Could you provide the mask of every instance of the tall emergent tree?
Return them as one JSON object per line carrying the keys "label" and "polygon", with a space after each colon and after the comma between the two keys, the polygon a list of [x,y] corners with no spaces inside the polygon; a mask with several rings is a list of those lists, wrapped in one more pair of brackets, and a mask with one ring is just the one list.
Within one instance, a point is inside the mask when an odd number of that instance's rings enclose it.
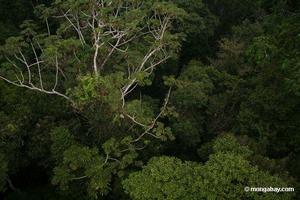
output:
{"label": "tall emergent tree", "polygon": [[153,104],[151,98],[137,95],[135,91],[140,87],[151,84],[151,75],[157,67],[171,57],[175,55],[180,46],[181,34],[174,32],[173,25],[177,24],[185,13],[182,9],[177,8],[173,3],[156,0],[143,1],[139,0],[80,0],[56,0],[50,8],[40,4],[36,9],[36,14],[40,18],[39,22],[28,20],[23,23],[21,35],[8,38],[1,50],[6,62],[2,65],[0,78],[5,81],[18,87],[25,88],[50,95],[56,95],[65,99],[84,119],[89,124],[88,137],[74,137],[65,126],[54,130],[52,134],[52,150],[53,158],[57,164],[54,170],[53,183],[59,185],[64,189],[84,184],[90,197],[96,198],[100,195],[108,192],[112,174],[122,175],[122,169],[133,163],[137,155],[136,150],[143,148],[147,143],[147,138],[152,137],[163,140],[172,137],[170,130],[159,120],[166,115],[168,101],[171,90],[170,88],[160,109],[159,103]]}

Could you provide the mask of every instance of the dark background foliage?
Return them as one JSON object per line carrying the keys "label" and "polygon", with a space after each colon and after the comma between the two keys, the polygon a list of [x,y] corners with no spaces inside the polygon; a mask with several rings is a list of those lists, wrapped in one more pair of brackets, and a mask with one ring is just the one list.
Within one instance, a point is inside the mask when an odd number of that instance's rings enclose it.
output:
{"label": "dark background foliage", "polygon": [[[142,96],[146,99],[146,104],[155,111],[159,102],[162,102],[167,89],[163,82],[172,82],[173,88],[170,98],[170,104],[174,110],[173,116],[163,120],[172,132],[175,139],[162,142],[154,140],[136,156],[135,164],[124,167],[122,176],[111,175],[109,189],[100,199],[176,199],[193,199],[198,197],[204,199],[251,199],[280,199],[285,197],[279,196],[246,196],[233,188],[238,188],[239,177],[246,181],[249,169],[252,173],[249,184],[285,184],[296,188],[296,192],[287,198],[297,200],[300,176],[300,1],[292,0],[172,0],[177,5],[189,14],[183,18],[183,23],[174,26],[177,32],[185,33],[179,53],[158,69],[152,77],[153,85],[139,88],[132,98]],[[25,200],[56,199],[89,199],[88,183],[82,182],[74,183],[63,190],[55,184],[55,180],[61,184],[65,174],[56,172],[67,167],[61,165],[63,159],[72,161],[72,155],[82,156],[90,161],[90,166],[81,166],[86,170],[99,162],[93,148],[100,148],[103,142],[124,133],[110,124],[111,120],[107,110],[95,111],[100,109],[89,104],[82,113],[69,106],[64,99],[18,88],[0,81],[0,192],[0,199],[10,200],[19,199]],[[17,35],[21,30],[20,26],[24,20],[39,21],[34,15],[34,7],[42,3],[50,5],[52,1],[0,0],[0,43],[4,44],[8,37]],[[178,194],[167,191],[159,197],[161,189],[154,184],[166,185],[165,178],[170,179]],[[190,196],[194,191],[180,193],[181,189],[186,191],[194,187],[198,188],[213,187],[217,189],[197,191],[196,196]],[[203,180],[223,183],[223,190],[214,185],[206,186]],[[202,177],[194,181],[197,187],[190,182],[189,177]],[[237,177],[228,178],[225,173],[235,173]],[[50,22],[51,30],[57,28],[55,23]],[[204,172],[214,170],[219,176]],[[3,64],[5,56],[0,55],[0,59]],[[145,187],[139,188],[145,178]],[[151,169],[155,171],[157,177],[153,177]],[[147,192],[158,195],[147,196]],[[231,182],[221,181],[233,178]],[[241,166],[235,166],[236,161]],[[83,149],[76,149],[78,145]],[[104,175],[100,179],[108,178]]]}

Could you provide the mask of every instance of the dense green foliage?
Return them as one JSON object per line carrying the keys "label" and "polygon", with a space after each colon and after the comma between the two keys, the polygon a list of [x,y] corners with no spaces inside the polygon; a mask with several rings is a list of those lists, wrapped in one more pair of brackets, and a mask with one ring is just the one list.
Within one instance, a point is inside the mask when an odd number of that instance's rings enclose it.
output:
{"label": "dense green foliage", "polygon": [[[68,200],[79,199],[156,200],[265,199],[295,199],[299,196],[300,162],[300,2],[291,0],[115,0],[48,0],[41,1],[1,0],[0,15],[0,199],[11,200]],[[244,187],[295,187],[295,192],[280,193],[245,192]]]}
{"label": "dense green foliage", "polygon": [[128,178],[124,182],[124,187],[127,192],[134,199],[184,199],[188,200],[199,199],[288,199],[292,198],[288,195],[282,196],[275,194],[253,194],[244,192],[244,185],[270,185],[274,184],[280,187],[288,186],[282,180],[265,172],[259,170],[251,165],[247,159],[250,155],[250,151],[245,147],[241,146],[230,136],[223,136],[215,141],[213,145],[213,152],[210,156],[209,160],[202,166],[197,163],[188,161],[183,163],[181,160],[173,157],[156,157],[151,159],[141,172],[131,173]]}

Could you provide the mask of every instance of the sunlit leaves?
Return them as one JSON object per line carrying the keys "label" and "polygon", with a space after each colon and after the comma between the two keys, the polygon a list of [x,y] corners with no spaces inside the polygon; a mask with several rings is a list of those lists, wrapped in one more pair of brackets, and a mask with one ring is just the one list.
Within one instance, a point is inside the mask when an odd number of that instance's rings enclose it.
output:
{"label": "sunlit leaves", "polygon": [[[208,161],[203,165],[191,162],[183,162],[177,158],[169,157],[153,157],[141,171],[131,173],[128,178],[123,181],[123,186],[125,190],[134,200],[169,199],[175,200],[186,199],[186,200],[197,199],[245,199],[249,198],[257,200],[264,199],[292,199],[293,195],[288,193],[281,195],[274,193],[248,193],[244,191],[244,187],[249,186],[261,186],[286,187],[287,183],[278,178],[267,173],[259,170],[248,162],[244,156],[245,151],[250,151],[245,147],[241,147],[236,143],[234,138],[230,136],[226,136],[218,139],[215,143],[215,153],[211,155]],[[226,150],[219,145],[223,144],[231,149]],[[236,146],[229,146],[230,144],[235,143],[239,146],[235,149]]]}
{"label": "sunlit leaves", "polygon": [[122,73],[116,73],[111,75],[103,76],[94,76],[88,75],[80,77],[79,84],[76,88],[69,90],[70,96],[71,94],[78,104],[78,106],[82,106],[86,105],[90,103],[104,103],[110,106],[114,110],[118,109],[118,107],[121,103],[121,94],[119,89],[126,80],[124,78]]}
{"label": "sunlit leaves", "polygon": [[227,134],[226,135],[218,137],[214,142],[213,147],[213,151],[216,152],[229,153],[238,154],[246,157],[246,158],[252,154],[252,151],[248,148],[239,144],[234,136]]}
{"label": "sunlit leaves", "polygon": [[170,200],[181,199],[191,200],[196,199],[197,195],[199,198],[200,192],[193,184],[197,184],[201,178],[198,175],[199,171],[199,167],[194,168],[195,164],[190,162],[183,162],[177,158],[169,157],[156,157],[151,159],[142,171],[129,174],[129,178],[122,182],[126,191],[133,199],[138,200],[158,199],[161,200],[166,199]]}

